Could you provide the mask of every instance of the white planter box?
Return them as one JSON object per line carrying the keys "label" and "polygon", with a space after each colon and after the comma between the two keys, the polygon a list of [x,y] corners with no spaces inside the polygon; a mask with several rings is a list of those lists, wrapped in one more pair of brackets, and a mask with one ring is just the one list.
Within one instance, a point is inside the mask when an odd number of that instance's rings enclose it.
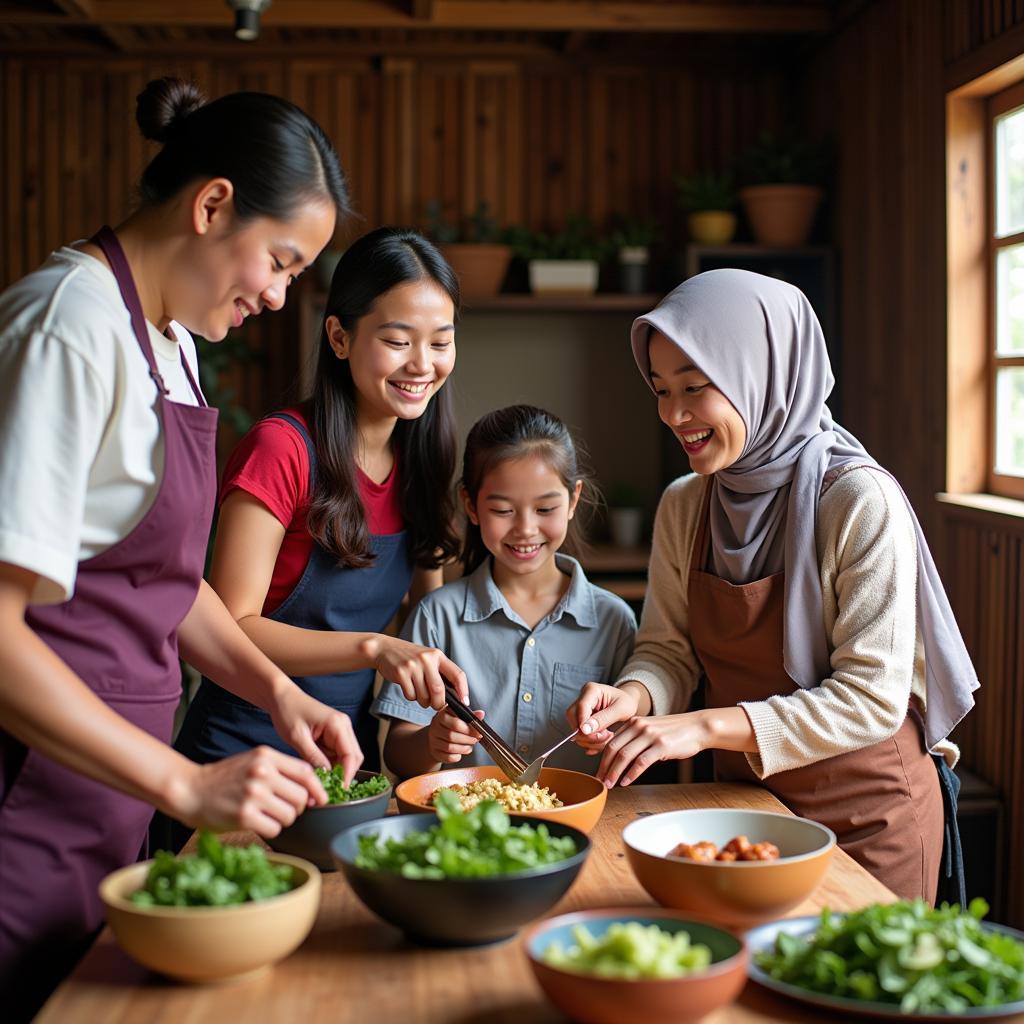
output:
{"label": "white planter box", "polygon": [[529,265],[529,278],[531,291],[536,294],[547,294],[580,295],[592,294],[597,290],[599,267],[597,260],[530,260]]}

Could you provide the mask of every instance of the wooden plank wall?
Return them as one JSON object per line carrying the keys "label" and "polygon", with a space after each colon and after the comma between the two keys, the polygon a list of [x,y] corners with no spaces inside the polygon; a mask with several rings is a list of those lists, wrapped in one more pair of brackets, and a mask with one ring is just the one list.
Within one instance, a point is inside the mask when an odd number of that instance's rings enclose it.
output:
{"label": "wooden plank wall", "polygon": [[[723,166],[762,129],[777,127],[786,103],[783,73],[766,68],[694,61],[669,69],[622,64],[598,67],[511,59],[440,59],[436,56],[334,61],[295,54],[286,59],[84,59],[10,59],[2,63],[3,205],[0,209],[0,288],[39,264],[55,246],[124,217],[130,209],[130,192],[153,150],[134,127],[134,98],[148,79],[171,72],[196,81],[211,97],[242,88],[281,93],[311,112],[335,142],[350,179],[358,218],[339,231],[338,242],[383,223],[422,223],[426,201],[440,198],[451,216],[466,215],[485,199],[501,223],[556,228],[570,211],[588,214],[601,226],[615,213],[655,216],[666,231],[665,248],[677,241],[683,218],[675,206],[674,174]],[[248,322],[244,336],[266,361],[234,369],[228,382],[256,415],[281,401],[281,385],[296,376],[293,309]]]}
{"label": "wooden plank wall", "polygon": [[1024,843],[1024,631],[1022,527],[994,517],[965,516],[940,506],[933,496],[945,489],[946,396],[945,89],[951,66],[979,55],[1024,23],[1024,2],[1002,3],[997,0],[943,0],[941,12],[932,0],[875,0],[820,49],[806,69],[807,123],[839,126],[833,234],[840,253],[841,333],[844,351],[843,369],[845,422],[903,484],[921,518],[982,683],[975,710],[953,736],[962,747],[963,764],[1000,790],[1006,815],[1007,867],[1005,920],[1024,926],[1024,877],[1012,853]]}

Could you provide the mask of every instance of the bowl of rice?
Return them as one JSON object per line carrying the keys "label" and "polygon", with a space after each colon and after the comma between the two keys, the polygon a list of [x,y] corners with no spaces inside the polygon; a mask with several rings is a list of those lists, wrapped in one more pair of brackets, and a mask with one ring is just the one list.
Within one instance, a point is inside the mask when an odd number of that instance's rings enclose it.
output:
{"label": "bowl of rice", "polygon": [[474,766],[437,771],[407,779],[395,788],[394,795],[400,813],[430,813],[434,811],[433,801],[435,793],[442,788],[452,788],[459,797],[465,810],[486,799],[496,800],[514,817],[528,817],[554,821],[574,827],[588,834],[599,819],[604,808],[607,792],[603,784],[593,777],[584,773],[562,768],[543,768],[538,783],[531,786],[518,786],[511,783],[497,766]]}

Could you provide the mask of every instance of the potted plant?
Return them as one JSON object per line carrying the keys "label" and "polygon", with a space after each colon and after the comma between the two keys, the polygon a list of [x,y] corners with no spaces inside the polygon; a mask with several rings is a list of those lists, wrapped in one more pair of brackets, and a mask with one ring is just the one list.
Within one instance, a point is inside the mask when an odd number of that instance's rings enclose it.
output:
{"label": "potted plant", "polygon": [[698,244],[713,245],[729,244],[735,234],[737,221],[734,211],[737,202],[737,198],[732,175],[728,173],[705,172],[691,176],[677,175],[675,179],[679,204],[687,214],[687,225],[690,238]]}
{"label": "potted plant", "polygon": [[741,180],[745,183],[739,194],[756,241],[764,245],[787,247],[805,244],[810,235],[815,215],[824,193],[822,186],[827,161],[825,146],[807,140],[763,133],[740,159]]}
{"label": "potted plant", "polygon": [[486,202],[481,201],[474,212],[460,223],[445,218],[441,202],[432,199],[427,205],[427,235],[434,241],[458,277],[463,296],[468,298],[493,295],[500,291],[512,254],[511,246],[502,241],[498,227]]}
{"label": "potted plant", "polygon": [[615,481],[610,485],[607,495],[609,533],[613,544],[620,547],[637,547],[641,542],[644,523],[644,508],[643,495],[638,487],[623,481]]}
{"label": "potted plant", "polygon": [[619,290],[626,294],[642,294],[648,289],[648,271],[650,259],[650,246],[657,239],[658,229],[653,218],[633,218],[620,215],[616,220],[609,238],[609,244],[617,252],[619,276]]}
{"label": "potted plant", "polygon": [[553,295],[589,295],[595,292],[598,284],[599,266],[605,247],[597,238],[591,220],[583,216],[570,214],[563,229],[557,233],[537,232],[522,233],[518,240],[518,255],[527,260],[531,292],[536,294]]}

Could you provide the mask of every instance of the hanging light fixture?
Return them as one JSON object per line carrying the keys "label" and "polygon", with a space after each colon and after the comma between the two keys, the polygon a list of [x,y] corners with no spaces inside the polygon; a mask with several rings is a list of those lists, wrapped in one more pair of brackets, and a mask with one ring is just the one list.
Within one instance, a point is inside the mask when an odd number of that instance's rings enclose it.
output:
{"label": "hanging light fixture", "polygon": [[258,37],[260,29],[260,14],[270,6],[271,0],[226,0],[227,4],[235,13],[235,19],[234,34],[237,39],[244,41],[253,41]]}

